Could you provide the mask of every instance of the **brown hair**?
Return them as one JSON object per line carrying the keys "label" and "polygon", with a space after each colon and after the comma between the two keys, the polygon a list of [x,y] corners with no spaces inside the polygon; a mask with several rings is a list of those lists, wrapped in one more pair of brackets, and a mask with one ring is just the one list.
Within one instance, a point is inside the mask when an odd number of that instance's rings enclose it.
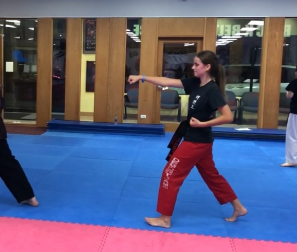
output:
{"label": "brown hair", "polygon": [[216,55],[213,51],[206,50],[198,53],[197,56],[204,65],[210,64],[210,68],[209,73],[212,78],[215,78],[215,81],[218,86],[224,97],[226,97],[225,91],[226,79],[225,71],[223,66],[219,64],[219,63],[218,59]]}

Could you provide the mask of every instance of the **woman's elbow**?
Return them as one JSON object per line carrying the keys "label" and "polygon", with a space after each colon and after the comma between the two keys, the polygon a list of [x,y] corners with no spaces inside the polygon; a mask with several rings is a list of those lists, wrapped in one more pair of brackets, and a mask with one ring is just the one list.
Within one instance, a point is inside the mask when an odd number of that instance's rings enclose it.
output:
{"label": "woman's elbow", "polygon": [[286,93],[286,97],[289,99],[293,99],[292,98],[294,95],[294,93],[290,91]]}
{"label": "woman's elbow", "polygon": [[231,112],[230,114],[226,116],[226,120],[227,122],[225,123],[229,123],[233,122],[233,115]]}

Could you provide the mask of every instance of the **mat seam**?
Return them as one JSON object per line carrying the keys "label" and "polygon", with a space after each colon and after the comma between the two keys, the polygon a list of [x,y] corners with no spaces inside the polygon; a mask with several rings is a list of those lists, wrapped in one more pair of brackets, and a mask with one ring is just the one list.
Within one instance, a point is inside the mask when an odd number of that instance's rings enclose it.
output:
{"label": "mat seam", "polygon": [[233,238],[230,238],[229,236],[229,241],[232,251],[233,252],[237,252],[237,251]]}
{"label": "mat seam", "polygon": [[103,237],[102,241],[99,247],[98,252],[102,252],[104,248],[106,241],[107,240],[110,229],[110,227],[106,227]]}

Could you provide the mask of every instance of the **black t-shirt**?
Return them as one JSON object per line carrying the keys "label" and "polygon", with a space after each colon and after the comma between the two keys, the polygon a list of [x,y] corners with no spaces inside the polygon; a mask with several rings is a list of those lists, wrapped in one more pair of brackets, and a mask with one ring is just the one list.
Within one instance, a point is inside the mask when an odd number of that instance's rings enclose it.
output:
{"label": "black t-shirt", "polygon": [[[200,86],[200,79],[195,77],[191,78],[181,80],[184,87],[185,93],[189,95],[189,99],[188,114],[187,119],[190,120],[192,116],[202,122],[209,121],[214,111],[215,111],[220,107],[226,106],[226,102],[224,98],[215,81],[211,81],[204,86]],[[189,126],[185,135],[184,138],[185,141],[201,143],[209,143],[213,142],[213,136],[212,132],[211,127],[195,128]]]}
{"label": "black t-shirt", "polygon": [[0,140],[5,139],[7,138],[7,134],[5,125],[2,118],[1,113],[0,115]]}
{"label": "black t-shirt", "polygon": [[295,79],[289,83],[289,84],[286,88],[287,91],[290,91],[294,93],[294,95],[291,100],[290,107],[290,113],[295,114],[297,114],[297,78]]}

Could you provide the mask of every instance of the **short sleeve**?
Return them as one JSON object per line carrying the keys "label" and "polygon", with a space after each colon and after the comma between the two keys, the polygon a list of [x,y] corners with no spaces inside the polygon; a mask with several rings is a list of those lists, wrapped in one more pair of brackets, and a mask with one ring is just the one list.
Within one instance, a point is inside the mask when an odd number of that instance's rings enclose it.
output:
{"label": "short sleeve", "polygon": [[182,79],[181,80],[181,81],[183,85],[185,92],[187,95],[191,94],[192,91],[194,87],[196,87],[200,85],[200,79],[195,77],[192,78]]}
{"label": "short sleeve", "polygon": [[209,103],[211,107],[214,111],[221,107],[225,106],[227,103],[223,95],[219,89],[218,87],[215,87],[210,90],[209,91]]}
{"label": "short sleeve", "polygon": [[294,80],[290,82],[288,86],[286,88],[287,91],[290,91],[294,93],[294,94],[297,93],[297,79],[294,79]]}

